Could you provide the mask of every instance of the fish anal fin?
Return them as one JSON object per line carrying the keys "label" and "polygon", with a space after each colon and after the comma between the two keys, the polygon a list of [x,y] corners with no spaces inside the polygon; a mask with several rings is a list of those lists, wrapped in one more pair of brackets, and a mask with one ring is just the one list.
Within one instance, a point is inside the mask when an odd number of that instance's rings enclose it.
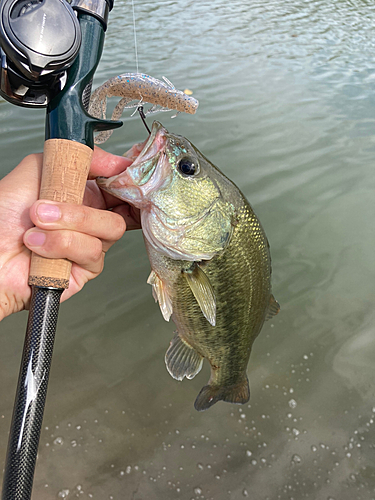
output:
{"label": "fish anal fin", "polygon": [[272,318],[276,315],[277,315],[280,310],[280,306],[279,304],[273,295],[271,294],[270,298],[269,305],[266,316],[265,320],[268,320]]}
{"label": "fish anal fin", "polygon": [[216,322],[216,301],[214,291],[208,277],[198,264],[195,264],[191,270],[184,271],[184,274],[191,289],[200,307],[203,314],[212,326],[215,326]]}
{"label": "fish anal fin", "polygon": [[180,336],[178,332],[177,332],[171,341],[165,356],[165,361],[167,369],[171,376],[176,379],[181,381],[185,377],[192,379],[201,370],[203,362],[203,357],[184,340]]}
{"label": "fish anal fin", "polygon": [[229,386],[217,386],[209,384],[203,387],[197,397],[194,406],[197,411],[203,411],[209,408],[218,401],[223,401],[236,404],[244,404],[248,402],[250,398],[250,391],[247,376],[245,375],[243,379],[237,384]]}
{"label": "fish anal fin", "polygon": [[158,302],[163,316],[166,321],[170,321],[169,320],[173,312],[172,302],[165,284],[153,270],[151,272],[147,281],[148,284],[152,285],[152,291],[154,299]]}

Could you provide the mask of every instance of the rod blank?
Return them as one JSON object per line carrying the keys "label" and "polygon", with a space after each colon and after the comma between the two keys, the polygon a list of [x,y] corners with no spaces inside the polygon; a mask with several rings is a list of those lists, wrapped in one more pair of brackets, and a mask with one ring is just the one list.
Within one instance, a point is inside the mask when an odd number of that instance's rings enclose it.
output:
{"label": "rod blank", "polygon": [[16,396],[8,445],[7,457],[3,485],[2,500],[28,500],[31,496],[34,472],[43,417],[50,368],[61,294],[64,289],[49,289],[33,286],[30,307],[30,311]]}

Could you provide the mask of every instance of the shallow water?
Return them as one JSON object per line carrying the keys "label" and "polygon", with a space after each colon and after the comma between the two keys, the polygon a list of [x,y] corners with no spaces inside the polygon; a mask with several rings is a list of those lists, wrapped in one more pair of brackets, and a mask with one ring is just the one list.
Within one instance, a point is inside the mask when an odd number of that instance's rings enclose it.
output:
{"label": "shallow water", "polygon": [[[275,499],[369,500],[375,498],[375,403],[374,374],[375,222],[374,186],[375,123],[374,4],[367,0],[313,1],[292,0],[240,1],[135,1],[139,70],[161,79],[164,74],[179,88],[191,88],[201,104],[196,116],[155,115],[168,128],[187,137],[243,190],[262,222],[272,247],[274,293],[281,305],[281,313],[265,326],[253,349],[248,371],[251,388],[250,405],[238,406],[220,403],[201,414],[192,408],[195,397],[208,378],[207,365],[194,380],[178,383],[167,374],[163,358],[174,328],[163,320],[146,281],[150,269],[140,232],[130,232],[109,253],[103,274],[61,307],[33,495],[33,499],[74,498],[154,500],[165,499]],[[1,175],[7,173],[29,152],[42,150],[45,112],[21,109],[0,101]],[[3,320],[0,330],[0,452],[4,458],[27,317],[25,312]],[[121,72],[136,71],[130,2],[118,1],[111,15],[104,55],[96,75],[95,85]],[[124,125],[103,147],[118,155],[145,137],[143,125],[128,113]]]}

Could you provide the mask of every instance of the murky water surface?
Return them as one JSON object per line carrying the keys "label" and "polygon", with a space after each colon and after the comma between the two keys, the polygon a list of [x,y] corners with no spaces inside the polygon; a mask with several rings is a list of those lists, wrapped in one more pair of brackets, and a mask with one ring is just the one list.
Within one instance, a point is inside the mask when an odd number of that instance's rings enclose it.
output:
{"label": "murky water surface", "polygon": [[[158,78],[166,76],[179,88],[191,88],[201,104],[197,115],[171,119],[169,114],[158,115],[168,129],[186,136],[243,189],[262,222],[272,246],[274,292],[282,307],[281,313],[265,326],[254,346],[248,371],[252,393],[250,404],[241,407],[220,403],[201,415],[192,408],[195,397],[208,378],[207,366],[193,381],[176,382],[165,370],[163,358],[174,328],[163,320],[146,281],[150,269],[140,232],[129,233],[108,255],[104,273],[61,307],[60,316],[34,489],[33,499],[73,498],[154,500],[181,499],[275,499],[369,500],[375,498],[375,388],[374,384],[375,212],[374,194],[375,120],[375,6],[370,0],[308,1],[299,0],[231,1],[135,1],[139,69]],[[0,101],[1,174],[9,172],[28,152],[42,150],[45,112],[25,110]],[[22,312],[1,323],[0,348],[0,451],[4,458],[27,316]],[[118,73],[135,70],[131,2],[118,1],[111,16],[103,58],[96,76],[95,85]],[[119,154],[146,136],[141,122],[127,114],[124,127],[113,135],[104,148]]]}

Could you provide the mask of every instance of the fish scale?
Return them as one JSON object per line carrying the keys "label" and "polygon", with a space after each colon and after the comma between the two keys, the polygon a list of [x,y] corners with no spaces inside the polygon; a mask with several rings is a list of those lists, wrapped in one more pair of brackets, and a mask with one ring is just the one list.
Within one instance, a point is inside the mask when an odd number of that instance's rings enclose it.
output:
{"label": "fish scale", "polygon": [[[217,256],[204,264],[204,271],[210,279],[216,298],[216,324],[213,328],[202,314],[191,290],[181,272],[173,288],[175,292],[172,301],[174,311],[172,318],[181,337],[202,356],[209,360],[212,370],[210,385],[217,387],[230,387],[242,382],[247,384],[246,370],[253,342],[258,335],[263,324],[270,297],[270,279],[271,271],[268,244],[263,230],[246,200],[241,198],[243,205],[238,212],[238,220],[229,245],[223,254]],[[170,262],[162,264],[164,269],[171,269],[174,261]],[[251,226],[252,232],[247,231]]]}

